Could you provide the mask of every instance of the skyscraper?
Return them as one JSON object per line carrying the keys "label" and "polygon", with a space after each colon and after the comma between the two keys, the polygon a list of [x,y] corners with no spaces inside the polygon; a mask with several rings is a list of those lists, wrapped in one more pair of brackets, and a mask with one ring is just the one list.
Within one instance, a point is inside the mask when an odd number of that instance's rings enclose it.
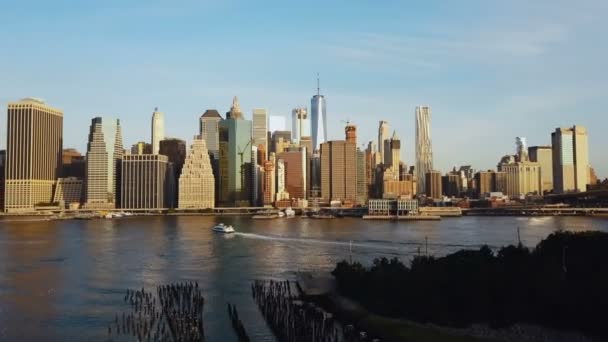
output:
{"label": "skyscraper", "polygon": [[440,171],[430,170],[425,174],[426,192],[427,197],[435,199],[441,199],[443,194],[442,187],[442,177]]}
{"label": "skyscraper", "polygon": [[207,150],[212,153],[215,159],[219,159],[219,124],[222,118],[218,111],[214,109],[207,109],[201,116],[199,122],[199,135],[201,139],[205,140],[206,144]]}
{"label": "skyscraper", "polygon": [[289,194],[286,189],[285,176],[285,164],[284,160],[277,158],[276,167],[276,201],[287,200],[289,199]]}
{"label": "skyscraper", "polygon": [[367,191],[366,166],[366,153],[357,148],[357,160],[356,171],[357,169],[356,179],[357,189],[356,204],[362,206],[366,204],[368,196]]}
{"label": "skyscraper", "polygon": [[274,203],[275,193],[276,192],[275,188],[276,184],[275,173],[275,162],[276,160],[274,151],[269,154],[269,160],[265,161],[263,166],[264,168],[264,175],[262,188],[263,200],[263,205],[271,205]]}
{"label": "skyscraper", "polygon": [[73,148],[68,148],[63,150],[62,155],[62,168],[61,177],[64,178],[71,177],[75,177],[84,180],[86,173],[86,158],[79,152]]}
{"label": "skyscraper", "polygon": [[127,209],[161,209],[168,208],[173,194],[173,190],[170,186],[173,177],[167,156],[156,154],[147,154],[143,155],[128,155],[123,158],[121,164],[122,177],[121,192],[121,207]]}
{"label": "skyscraper", "polygon": [[251,182],[251,166],[252,121],[244,119],[240,109],[237,97],[235,95],[230,112],[227,113],[227,119],[220,122],[220,161],[221,187],[220,192],[228,198],[222,198],[225,204],[234,205],[248,205],[250,201],[250,189],[248,186]]}
{"label": "skyscraper", "polygon": [[327,201],[341,201],[347,204],[355,204],[357,199],[357,161],[356,144],[344,141],[329,141],[321,144],[321,197]]}
{"label": "skyscraper", "polygon": [[160,147],[160,141],[165,138],[164,125],[164,114],[158,111],[156,107],[152,115],[151,139],[152,149],[152,154],[158,154]]}
{"label": "skyscraper", "polygon": [[530,161],[539,163],[541,168],[542,190],[545,192],[553,190],[553,169],[552,154],[552,150],[551,146],[530,146],[528,150]]}
{"label": "skyscraper", "polygon": [[277,158],[283,162],[285,167],[285,187],[291,198],[303,199],[307,199],[307,168],[306,161],[307,153],[305,149],[298,149],[298,150],[282,152],[277,155]]}
{"label": "skyscraper", "polygon": [[586,127],[576,126],[569,128],[557,128],[552,134],[553,179],[554,189],[556,193],[560,193],[574,191],[586,191],[586,186],[589,182],[589,171],[588,139]]}
{"label": "skyscraper", "polygon": [[87,147],[85,199],[87,208],[109,208],[116,207],[117,202],[120,198],[119,194],[120,186],[120,161],[123,155],[122,137],[120,123],[118,119],[104,119],[101,117],[94,117],[91,123]]}
{"label": "skyscraper", "polygon": [[387,121],[380,121],[379,123],[378,136],[378,143],[377,141],[378,150],[381,162],[384,162],[385,158],[384,153],[385,140],[389,139],[389,125]]}
{"label": "skyscraper", "polygon": [[317,95],[314,95],[311,100],[311,132],[313,144],[313,149],[316,150],[320,149],[321,143],[327,142],[326,102],[324,96],[320,94],[319,79],[317,79]]}
{"label": "skyscraper", "polygon": [[244,119],[243,115],[241,111],[239,102],[237,96],[234,96],[233,99],[232,105],[230,109],[231,110],[226,113],[226,119],[231,119],[229,118],[236,119]]}
{"label": "skyscraper", "polygon": [[175,189],[174,196],[169,203],[169,207],[177,207],[178,203],[179,189],[178,185],[183,166],[186,158],[186,142],[183,140],[175,138],[166,138],[160,141],[160,145],[159,154],[167,156],[170,164],[173,169],[172,172],[174,177],[171,181],[172,185]]}
{"label": "skyscraper", "polygon": [[416,109],[416,163],[417,185],[417,192],[421,194],[426,192],[426,174],[433,169],[433,163],[431,139],[430,125],[431,117],[431,109],[427,106],[418,106]]}
{"label": "skyscraper", "polygon": [[292,138],[295,143],[299,143],[301,138],[307,136],[311,136],[310,125],[310,119],[306,108],[296,108],[292,110]]}
{"label": "skyscraper", "polygon": [[106,143],[107,140],[104,135],[103,122],[101,117],[94,117],[91,123],[87,147],[86,181],[85,200],[88,206],[107,205],[114,202],[109,197],[108,191],[110,185],[109,174],[109,152]]}
{"label": "skyscraper", "polygon": [[392,136],[389,140],[388,138],[384,140],[384,148],[383,152],[384,156],[384,167],[390,169],[394,174],[396,179],[399,180],[399,169],[401,149],[400,139],[395,130]]}
{"label": "skyscraper", "polygon": [[253,146],[264,151],[264,159],[268,158],[267,157],[268,145],[267,131],[268,133],[268,114],[266,109],[253,109],[252,120],[253,127],[252,132]]}
{"label": "skyscraper", "polygon": [[186,158],[179,180],[178,191],[179,189],[178,206],[181,209],[202,209],[215,207],[215,181],[208,151],[205,140],[195,139]]}
{"label": "skyscraper", "polygon": [[63,113],[59,110],[46,105],[42,100],[27,98],[18,102],[9,103],[7,115],[7,143],[5,173],[5,208],[6,212],[32,210],[37,203],[51,203],[53,196],[53,187],[61,171],[62,153]]}

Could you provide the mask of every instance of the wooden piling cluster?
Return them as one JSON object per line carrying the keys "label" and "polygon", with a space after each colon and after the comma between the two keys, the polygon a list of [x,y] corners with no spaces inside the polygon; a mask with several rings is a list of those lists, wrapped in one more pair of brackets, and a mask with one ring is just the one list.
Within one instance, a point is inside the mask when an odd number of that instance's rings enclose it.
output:
{"label": "wooden piling cluster", "polygon": [[264,281],[256,280],[252,285],[252,295],[265,319],[279,342],[287,342],[335,342],[342,341],[339,326],[332,315],[311,304],[300,301],[295,289],[293,291],[290,281]]}
{"label": "wooden piling cluster", "polygon": [[204,298],[197,282],[189,283],[175,283],[167,285],[157,286],[155,296],[152,292],[148,292],[143,288],[139,290],[127,290],[123,301],[130,305],[130,313],[123,312],[121,316],[116,315],[115,319],[108,327],[108,337],[109,341],[118,340],[130,336],[135,337],[137,341],[160,342],[158,341],[205,342],[203,323]]}

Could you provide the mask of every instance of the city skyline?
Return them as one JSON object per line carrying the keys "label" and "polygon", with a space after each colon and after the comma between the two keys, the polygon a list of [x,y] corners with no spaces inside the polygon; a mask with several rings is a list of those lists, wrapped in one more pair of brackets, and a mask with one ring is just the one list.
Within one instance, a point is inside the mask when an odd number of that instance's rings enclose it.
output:
{"label": "city skyline", "polygon": [[[576,124],[589,128],[589,160],[601,177],[608,175],[608,158],[600,148],[608,143],[608,139],[600,130],[608,125],[605,94],[608,90],[607,81],[598,73],[608,52],[604,44],[595,44],[606,30],[600,16],[607,5],[599,0],[576,4],[550,2],[493,4],[470,1],[470,6],[452,5],[388,3],[377,8],[341,3],[327,5],[324,13],[304,29],[286,24],[290,14],[298,12],[306,20],[315,17],[308,5],[280,6],[270,14],[247,10],[239,2],[220,4],[187,4],[184,9],[168,9],[163,1],[142,9],[116,2],[106,7],[79,5],[52,19],[44,16],[50,5],[1,4],[0,11],[8,14],[1,35],[8,52],[0,57],[0,71],[7,82],[0,83],[0,101],[2,105],[30,96],[39,96],[66,114],[64,145],[85,152],[88,121],[95,116],[120,117],[126,146],[149,137],[148,128],[138,123],[149,120],[150,108],[157,106],[165,112],[167,136],[192,137],[192,122],[207,108],[216,108],[224,114],[233,95],[239,95],[246,115],[254,108],[268,108],[268,115],[289,117],[292,108],[307,105],[315,91],[315,76],[318,71],[323,79],[323,93],[327,99],[328,140],[342,138],[342,120],[348,119],[359,127],[358,147],[375,138],[377,131],[362,127],[377,127],[378,119],[386,120],[400,135],[405,152],[402,157],[410,166],[413,162],[414,124],[410,118],[416,103],[427,103],[433,110],[433,147],[435,168],[445,171],[455,165],[472,164],[478,169],[493,168],[499,156],[511,150],[512,136],[526,136],[530,146],[551,144],[549,132]],[[204,31],[210,27],[188,26],[193,16],[209,17],[211,25],[226,11],[239,18],[255,17],[260,26],[253,30],[221,28],[219,39]],[[247,52],[248,64],[230,56],[235,46],[248,47],[253,45],[267,49],[273,57],[261,60]],[[305,59],[282,52],[294,47],[322,48],[325,53]],[[164,19],[163,27],[147,27],[145,33],[134,28],[151,19]],[[372,27],[359,26],[369,12],[384,19]],[[196,52],[212,44],[216,53],[201,60]],[[0,125],[0,146],[6,147],[6,125]],[[34,49],[29,43],[36,36],[45,42]],[[105,18],[112,17],[117,28],[108,30]],[[48,52],[52,57],[43,61],[34,56]],[[281,25],[286,30],[272,30],[273,25]],[[340,12],[341,22],[330,20]],[[129,13],[133,16],[116,17],[116,13]],[[7,122],[4,109],[0,121]],[[271,32],[265,39],[260,31]],[[185,32],[183,39],[172,39]],[[576,51],[587,51],[584,58]],[[472,134],[453,134],[468,131]]]}

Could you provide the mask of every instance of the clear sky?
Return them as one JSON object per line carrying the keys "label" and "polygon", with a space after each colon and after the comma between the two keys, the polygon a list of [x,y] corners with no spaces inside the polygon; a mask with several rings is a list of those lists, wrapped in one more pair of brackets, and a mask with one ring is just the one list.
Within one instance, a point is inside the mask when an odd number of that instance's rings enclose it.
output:
{"label": "clear sky", "polygon": [[216,108],[222,113],[227,111],[235,94],[249,119],[253,108],[267,108],[271,115],[288,115],[295,106],[310,106],[310,98],[316,91],[316,72],[321,74],[321,92],[326,96],[330,139],[343,139],[343,119],[357,124],[360,144],[377,137],[378,120],[385,118],[401,137],[407,164],[414,163],[414,106],[424,104],[432,106],[432,134],[435,166],[445,172],[454,165],[470,164],[479,169],[494,168],[502,155],[515,152],[515,136],[526,136],[529,145],[550,144],[550,132],[559,126],[582,125],[588,127],[591,161],[601,177],[608,177],[608,21],[608,0],[413,1],[297,1],[62,0],[0,0],[0,104],[4,107],[0,121],[1,146],[5,146],[6,103],[25,97],[37,97],[64,111],[64,147],[75,147],[84,152],[91,117],[99,115],[121,118],[126,147],[139,140],[150,140],[150,117],[155,106],[166,114],[166,134],[190,140],[198,129],[198,117],[207,108]]}

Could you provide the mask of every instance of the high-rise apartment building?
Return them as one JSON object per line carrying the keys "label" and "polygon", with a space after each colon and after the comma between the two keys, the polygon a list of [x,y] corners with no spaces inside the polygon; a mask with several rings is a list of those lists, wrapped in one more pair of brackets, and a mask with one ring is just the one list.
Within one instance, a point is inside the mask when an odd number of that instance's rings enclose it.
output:
{"label": "high-rise apartment building", "polygon": [[381,162],[384,162],[385,158],[384,153],[385,140],[389,139],[389,125],[387,121],[380,121],[379,123],[378,136],[378,150],[380,157]]}
{"label": "high-rise apartment building", "polygon": [[344,141],[329,141],[321,145],[321,196],[324,200],[331,201],[341,201],[346,204],[355,204],[357,199],[357,161],[356,144]]}
{"label": "high-rise apartment building", "polygon": [[431,170],[426,173],[425,176],[426,190],[426,194],[428,198],[437,199],[441,199],[443,194],[442,187],[442,180],[441,171]]}
{"label": "high-rise apartment building", "polygon": [[235,96],[230,112],[227,113],[227,119],[220,122],[220,175],[221,187],[220,192],[222,202],[227,205],[249,205],[250,199],[251,172],[252,130],[252,121],[244,119],[239,106],[238,100]]}
{"label": "high-rise apartment building", "polygon": [[552,150],[551,146],[532,146],[528,148],[528,153],[530,161],[539,163],[541,168],[542,192],[549,192],[553,190],[553,169],[552,154]]}
{"label": "high-rise apartment building", "polygon": [[202,209],[215,207],[215,180],[212,169],[209,153],[206,147],[206,141],[201,139],[195,139],[192,144],[190,150],[183,166],[179,179],[178,194],[179,192],[178,203],[179,209]]}
{"label": "high-rise apartment building", "polygon": [[252,133],[253,145],[260,150],[264,151],[265,159],[267,158],[268,144],[268,114],[266,109],[254,109],[252,116],[252,126],[253,124]]}
{"label": "high-rise apartment building", "polygon": [[557,128],[552,134],[552,152],[553,174],[553,181],[554,191],[557,193],[586,191],[586,187],[589,182],[589,169],[588,140],[587,131],[585,127],[575,126],[568,128]]}
{"label": "high-rise apartment building", "polygon": [[148,154],[146,155],[127,155],[123,157],[121,164],[122,181],[121,188],[121,207],[125,209],[161,209],[168,208],[172,198],[174,189],[171,186],[173,177],[172,170],[167,156],[156,154]]}
{"label": "high-rise apartment building", "polygon": [[311,135],[310,124],[310,120],[308,112],[306,108],[302,107],[303,108],[296,108],[292,110],[292,138],[295,143],[300,143],[300,138]]}
{"label": "high-rise apartment building", "polygon": [[156,107],[152,115],[151,130],[151,134],[152,154],[159,154],[160,145],[160,141],[165,138],[165,134],[164,127],[165,127],[164,120],[164,113],[158,111]]}
{"label": "high-rise apartment building", "polygon": [[313,144],[313,149],[316,150],[320,149],[321,144],[327,141],[327,129],[326,106],[326,101],[323,95],[320,94],[319,81],[317,78],[317,94],[312,97],[311,102],[311,132]]}
{"label": "high-rise apartment building", "polygon": [[86,175],[85,200],[87,208],[109,208],[116,207],[120,198],[119,194],[120,188],[120,161],[124,153],[122,142],[122,134],[119,119],[104,119],[100,117],[96,117],[92,119],[89,134],[87,148]]}
{"label": "high-rise apartment building", "polygon": [[201,116],[199,120],[199,135],[201,139],[205,140],[208,151],[214,155],[214,159],[219,159],[219,123],[223,120],[221,116],[217,110],[213,109],[207,109]]}
{"label": "high-rise apartment building", "polygon": [[416,109],[416,170],[418,181],[417,185],[418,189],[418,193],[427,193],[426,188],[426,174],[433,169],[433,161],[430,124],[431,120],[431,109],[427,106],[418,106]]}
{"label": "high-rise apartment building", "polygon": [[18,102],[9,103],[7,115],[7,143],[5,173],[5,212],[33,210],[38,203],[51,203],[53,195],[53,187],[61,171],[62,155],[63,113],[59,110],[46,105],[43,101],[27,98]]}

